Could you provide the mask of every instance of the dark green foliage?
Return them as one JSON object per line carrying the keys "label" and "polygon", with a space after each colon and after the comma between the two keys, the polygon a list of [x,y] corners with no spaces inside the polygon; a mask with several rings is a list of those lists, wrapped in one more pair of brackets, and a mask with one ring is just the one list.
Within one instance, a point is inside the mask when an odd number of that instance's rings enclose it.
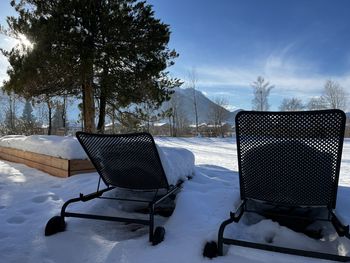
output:
{"label": "dark green foliage", "polygon": [[82,94],[85,127],[90,126],[93,130],[94,106],[94,97],[99,100],[99,129],[103,129],[106,106],[110,104],[117,108],[126,106],[132,103],[141,103],[149,101],[157,105],[170,98],[173,87],[181,85],[179,80],[169,78],[166,68],[174,63],[173,59],[179,55],[167,47],[170,35],[169,26],[154,17],[154,13],[150,5],[132,0],[97,1],[93,0],[53,0],[49,1],[35,0],[11,1],[19,16],[7,18],[9,28],[8,33],[13,35],[24,34],[34,44],[32,48],[21,50],[17,48],[10,51],[2,51],[8,58],[11,66],[8,71],[10,78],[5,84],[4,88],[27,97],[39,96],[43,94],[53,96],[64,94]]}
{"label": "dark green foliage", "polygon": [[[11,134],[22,134],[29,135],[34,134],[35,129],[37,125],[36,117],[34,116],[33,112],[33,108],[31,103],[28,99],[24,104],[22,115],[21,114],[20,118],[12,117],[12,121],[16,122],[15,123],[14,127],[12,127],[8,125],[8,133]],[[5,122],[9,123],[10,119],[10,112],[12,111],[8,111],[7,119],[9,119]]]}
{"label": "dark green foliage", "polygon": [[55,104],[55,111],[52,118],[52,128],[57,129],[66,127],[66,125],[64,117],[64,110],[65,112],[64,105],[61,103],[58,102],[58,100]]}
{"label": "dark green foliage", "polygon": [[27,100],[24,105],[22,116],[21,118],[24,126],[31,129],[34,128],[36,121],[36,119],[34,115],[33,114],[33,109],[31,104],[30,101]]}
{"label": "dark green foliage", "polygon": [[5,117],[4,120],[4,124],[1,128],[1,133],[4,134],[17,134],[21,133],[21,128],[19,124],[20,120],[17,116],[16,111],[17,113],[18,103],[18,98],[15,94],[11,93],[8,93],[4,101],[5,109],[4,113]]}

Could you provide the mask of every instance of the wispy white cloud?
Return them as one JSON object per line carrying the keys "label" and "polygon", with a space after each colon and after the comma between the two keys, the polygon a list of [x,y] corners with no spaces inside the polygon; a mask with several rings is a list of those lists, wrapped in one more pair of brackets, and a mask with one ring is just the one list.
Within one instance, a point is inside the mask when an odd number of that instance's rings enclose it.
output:
{"label": "wispy white cloud", "polygon": [[[251,62],[247,61],[237,63],[217,65],[211,64],[197,65],[196,72],[198,81],[197,86],[202,92],[206,92],[207,96],[211,98],[218,97],[223,97],[228,98],[232,109],[241,108],[249,109],[251,107],[252,93],[251,84],[255,81],[258,76],[263,76],[270,84],[275,86],[271,93],[271,100],[272,109],[277,110],[283,98],[290,97],[297,97],[306,102],[312,97],[322,96],[323,91],[326,80],[331,79],[338,82],[345,90],[349,90],[350,84],[350,71],[342,74],[334,75],[326,74],[322,73],[322,66],[315,61],[311,61],[301,57],[297,50],[300,42],[291,43],[280,49],[272,52]],[[192,67],[184,67],[179,73],[189,72]],[[187,78],[186,73],[183,75],[185,82]]]}
{"label": "wispy white cloud", "polygon": [[254,61],[248,66],[234,66],[230,65],[214,66],[202,66],[196,68],[198,79],[198,86],[205,88],[214,88],[216,87],[225,88],[239,87],[243,89],[247,88],[251,89],[251,84],[258,76],[262,76],[275,86],[275,93],[278,89],[278,94],[282,96],[311,97],[321,95],[324,84],[327,79],[331,79],[337,81],[346,89],[350,86],[350,72],[342,75],[324,75],[319,73],[319,69],[317,65],[311,62],[293,58],[290,52],[294,45],[292,44],[278,52],[273,52],[264,59]]}

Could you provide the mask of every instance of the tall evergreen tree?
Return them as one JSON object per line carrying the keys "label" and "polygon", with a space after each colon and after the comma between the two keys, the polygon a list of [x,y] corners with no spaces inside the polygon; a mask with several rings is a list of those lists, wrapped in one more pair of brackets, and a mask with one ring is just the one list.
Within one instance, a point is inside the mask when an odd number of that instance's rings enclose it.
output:
{"label": "tall evergreen tree", "polygon": [[33,114],[33,109],[31,104],[30,101],[26,100],[26,102],[25,102],[22,114],[22,117],[21,117],[24,122],[32,124],[35,123],[36,120],[34,115]]}
{"label": "tall evergreen tree", "polygon": [[154,17],[154,13],[150,5],[134,0],[103,0],[99,1],[91,0],[54,0],[50,1],[32,0],[11,1],[19,17],[8,17],[9,31],[14,35],[24,34],[33,44],[33,48],[24,52],[14,49],[9,52],[2,52],[8,57],[11,67],[8,72],[10,79],[5,84],[5,88],[28,96],[44,94],[58,95],[60,93],[81,93],[83,102],[84,129],[88,131],[95,131],[95,96],[99,101],[99,116],[98,129],[103,131],[106,105],[109,103],[120,108],[131,103],[139,103],[150,99],[156,103],[160,103],[170,97],[172,87],[181,85],[178,80],[169,78],[166,69],[178,55],[174,50],[169,50],[167,46],[170,35],[169,26]]}
{"label": "tall evergreen tree", "polygon": [[57,101],[56,100],[55,107],[55,111],[52,117],[52,127],[55,129],[64,128],[66,125],[65,120],[63,116],[64,116],[64,105],[61,103]]}
{"label": "tall evergreen tree", "polygon": [[26,134],[32,134],[36,124],[36,119],[33,113],[33,109],[30,101],[29,100],[25,100],[27,101],[25,102],[22,114],[21,119],[23,127],[23,132]]}
{"label": "tall evergreen tree", "polygon": [[17,126],[18,122],[17,113],[17,96],[13,93],[8,93],[7,96],[7,100],[5,110],[5,118],[4,122],[5,130],[6,134],[16,134],[20,131],[19,130]]}

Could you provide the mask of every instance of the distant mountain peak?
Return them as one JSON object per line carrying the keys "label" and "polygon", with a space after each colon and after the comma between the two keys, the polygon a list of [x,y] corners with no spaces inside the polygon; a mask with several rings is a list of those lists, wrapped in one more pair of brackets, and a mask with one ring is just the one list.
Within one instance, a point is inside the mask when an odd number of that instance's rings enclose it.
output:
{"label": "distant mountain peak", "polygon": [[[195,92],[197,106],[198,118],[198,123],[208,123],[212,122],[213,118],[213,108],[218,106],[217,104],[205,96],[200,90],[191,88],[176,88],[171,100],[167,102],[163,103],[162,108],[164,110],[169,109],[175,103],[177,103],[178,110],[182,113],[191,124],[195,123],[194,97]],[[233,125],[235,116],[240,109],[233,111],[232,112],[226,109],[223,109],[227,116],[226,120],[224,121]]]}

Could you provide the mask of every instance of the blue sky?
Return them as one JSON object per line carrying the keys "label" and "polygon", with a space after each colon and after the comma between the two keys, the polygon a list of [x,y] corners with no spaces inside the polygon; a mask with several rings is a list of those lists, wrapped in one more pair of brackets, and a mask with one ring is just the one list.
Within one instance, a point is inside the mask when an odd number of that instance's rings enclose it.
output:
{"label": "blue sky", "polygon": [[170,46],[174,48],[181,54],[172,70],[173,75],[186,78],[192,67],[196,68],[198,79],[198,87],[210,97],[225,96],[232,107],[251,109],[252,89],[250,85],[260,74],[276,87],[271,91],[270,101],[271,109],[277,110],[282,99],[286,97],[300,97],[305,103],[310,97],[321,95],[325,79],[337,80],[346,89],[350,88],[350,1],[344,0],[295,0],[291,1],[277,0],[239,0],[202,1],[196,0],[189,1],[181,0],[171,1],[152,0],[157,17],[171,26],[172,34]]}
{"label": "blue sky", "polygon": [[[277,110],[282,98],[299,97],[306,103],[310,97],[321,95],[324,83],[328,78],[337,81],[344,89],[349,90],[350,84],[350,8],[350,1],[344,0],[222,0],[215,1],[199,0],[151,0],[147,1],[154,6],[156,17],[169,24],[172,32],[170,46],[176,49],[180,55],[175,64],[170,70],[172,75],[186,80],[190,71],[195,68],[198,80],[198,89],[206,94],[209,98],[222,97],[227,98],[231,108],[251,109],[252,91],[251,84],[260,74],[276,87],[271,91],[270,102],[272,110]],[[4,16],[13,14],[11,7],[4,1],[0,2],[0,23],[4,25]],[[0,79],[6,76],[6,64],[4,58],[0,58]],[[5,47],[11,44],[8,39],[0,36],[0,46]]]}

